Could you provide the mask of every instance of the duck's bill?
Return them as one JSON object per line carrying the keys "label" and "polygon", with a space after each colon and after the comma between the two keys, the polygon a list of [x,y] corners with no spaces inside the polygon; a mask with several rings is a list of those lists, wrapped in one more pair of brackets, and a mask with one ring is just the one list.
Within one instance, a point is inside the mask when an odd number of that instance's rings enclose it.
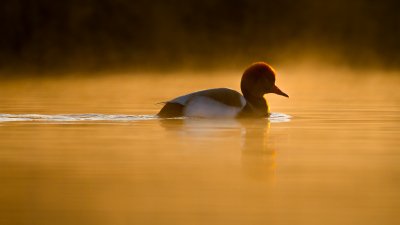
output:
{"label": "duck's bill", "polygon": [[289,98],[289,95],[280,90],[276,85],[273,85],[270,90],[269,93],[273,93],[284,96],[288,98]]}

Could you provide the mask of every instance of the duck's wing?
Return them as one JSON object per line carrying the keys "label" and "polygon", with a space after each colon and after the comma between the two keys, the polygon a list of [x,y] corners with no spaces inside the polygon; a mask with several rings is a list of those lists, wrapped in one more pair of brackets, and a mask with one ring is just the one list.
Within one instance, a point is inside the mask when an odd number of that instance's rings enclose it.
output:
{"label": "duck's wing", "polygon": [[198,95],[196,94],[202,91],[198,91],[198,92],[191,93],[186,95],[183,95],[171,100],[157,103],[158,104],[175,103],[183,105],[185,105],[186,102],[193,96]]}
{"label": "duck's wing", "polygon": [[178,97],[169,101],[161,102],[159,103],[177,103],[182,105],[186,105],[186,104],[189,100],[199,96],[206,97],[226,105],[229,106],[240,107],[244,107],[246,103],[246,101],[244,97],[238,92],[234,90],[227,88],[218,88],[214,89],[202,90]]}

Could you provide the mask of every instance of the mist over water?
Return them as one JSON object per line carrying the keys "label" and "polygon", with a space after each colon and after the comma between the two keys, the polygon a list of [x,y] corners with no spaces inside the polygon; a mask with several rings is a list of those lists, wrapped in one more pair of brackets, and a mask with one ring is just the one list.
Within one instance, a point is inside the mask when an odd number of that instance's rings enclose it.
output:
{"label": "mist over water", "polygon": [[[48,72],[67,73],[79,71],[155,71],[160,72],[187,69],[197,70],[228,69],[242,69],[256,61],[264,61],[273,65],[297,63],[309,59],[330,64],[362,68],[398,68],[399,56],[400,21],[397,12],[399,2],[388,0],[377,3],[359,0],[350,2],[342,0],[323,2],[309,0],[297,1],[206,1],[198,2],[177,0],[172,2],[158,1],[147,2],[129,1],[73,1],[56,2],[40,1],[7,1],[2,3],[0,17],[2,21],[0,43],[0,64],[2,71],[13,71],[19,74],[31,74],[42,75]],[[3,76],[16,76],[2,72]]]}

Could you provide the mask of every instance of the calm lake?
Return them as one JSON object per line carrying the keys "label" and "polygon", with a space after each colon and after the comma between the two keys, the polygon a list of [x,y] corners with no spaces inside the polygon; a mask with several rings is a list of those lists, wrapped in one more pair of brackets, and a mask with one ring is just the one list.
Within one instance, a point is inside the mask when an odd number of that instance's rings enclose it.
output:
{"label": "calm lake", "polygon": [[366,71],[355,71],[344,68],[312,68],[301,66],[294,68],[277,68],[277,86],[290,95],[290,99],[272,94],[265,95],[273,113],[271,118],[234,120],[189,118],[161,119],[154,117],[162,106],[156,104],[197,90],[222,87],[227,87],[240,91],[241,71],[153,74],[103,74],[96,76],[71,75],[59,78],[41,78],[9,79],[0,81],[0,224],[242,224],[400,224],[400,72]]}

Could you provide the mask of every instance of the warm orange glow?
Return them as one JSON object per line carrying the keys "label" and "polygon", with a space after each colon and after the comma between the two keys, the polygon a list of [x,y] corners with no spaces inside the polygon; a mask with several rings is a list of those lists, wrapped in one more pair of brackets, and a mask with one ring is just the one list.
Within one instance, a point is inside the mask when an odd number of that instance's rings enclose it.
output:
{"label": "warm orange glow", "polygon": [[[207,221],[213,224],[339,224],[379,224],[383,221],[394,224],[399,220],[397,203],[400,198],[398,175],[400,111],[399,73],[372,72],[345,70],[320,70],[307,67],[292,69],[284,67],[279,69],[279,81],[293,98],[289,101],[275,94],[264,95],[272,110],[270,118],[257,119],[219,120],[194,118],[164,119],[151,118],[163,107],[154,103],[198,90],[217,87],[228,87],[239,91],[240,71],[233,72],[112,75],[95,78],[82,76],[75,77],[10,80],[0,82],[0,155],[0,201],[3,205],[0,220],[7,224],[59,224],[62,220],[77,224],[108,224],[112,223],[153,224],[202,224]],[[98,117],[105,117],[100,120],[83,120]]]}

